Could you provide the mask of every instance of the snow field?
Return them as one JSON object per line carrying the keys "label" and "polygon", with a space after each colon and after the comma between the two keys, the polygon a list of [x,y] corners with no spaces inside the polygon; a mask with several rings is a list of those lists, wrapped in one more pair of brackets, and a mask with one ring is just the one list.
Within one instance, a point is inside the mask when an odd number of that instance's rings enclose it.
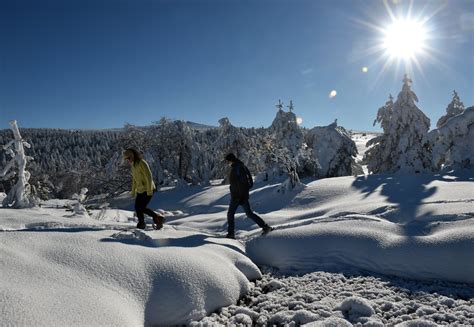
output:
{"label": "snow field", "polygon": [[[473,325],[473,284],[451,284],[445,280],[467,282],[472,280],[474,178],[471,170],[458,173],[427,175],[387,175],[332,178],[310,182],[296,191],[283,194],[276,192],[278,185],[256,184],[251,194],[252,208],[277,230],[257,239],[260,229],[239,210],[236,216],[237,241],[214,237],[225,234],[228,199],[228,186],[167,189],[157,193],[150,206],[168,218],[163,231],[136,231],[133,215],[133,199],[124,195],[110,210],[93,212],[90,218],[64,211],[62,201],[50,201],[38,209],[0,209],[0,262],[2,277],[0,284],[2,324],[11,325],[114,325],[140,326],[156,324],[251,325],[285,324],[292,326],[307,324],[326,326],[355,326],[455,324]],[[257,264],[272,272],[254,285],[250,282],[261,277]],[[417,280],[407,280],[387,275],[405,276]]]}

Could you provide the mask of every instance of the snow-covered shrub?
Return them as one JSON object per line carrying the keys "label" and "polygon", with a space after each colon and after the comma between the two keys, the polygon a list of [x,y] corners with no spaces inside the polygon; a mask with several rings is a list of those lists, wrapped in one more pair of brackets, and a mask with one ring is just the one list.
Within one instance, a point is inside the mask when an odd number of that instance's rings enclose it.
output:
{"label": "snow-covered shrub", "polygon": [[315,127],[309,131],[305,136],[306,141],[308,145],[313,151],[314,160],[319,163],[318,176],[323,177],[327,177],[344,176],[354,174],[363,174],[362,168],[356,163],[355,158],[358,152],[356,146],[349,133],[343,127],[337,126],[337,121],[327,126],[319,127]]}
{"label": "snow-covered shrub", "polygon": [[364,161],[367,162],[369,172],[374,173],[393,173],[398,171],[409,172],[423,172],[432,170],[431,157],[427,136],[430,124],[430,120],[416,105],[418,99],[415,93],[411,90],[410,86],[412,81],[405,75],[401,92],[399,94],[397,100],[393,103],[392,98],[382,107],[378,111],[377,118],[374,123],[379,122],[383,129],[383,134],[370,140],[367,144],[368,149],[365,154]]}
{"label": "snow-covered shrub", "polygon": [[[2,147],[11,157],[11,159],[0,173],[0,177],[8,178],[17,175],[17,182],[10,190],[7,195],[3,200],[2,205],[3,207],[24,208],[32,207],[38,204],[38,199],[33,196],[29,182],[30,174],[26,169],[27,162],[34,159],[33,158],[25,155],[24,147],[30,148],[30,144],[23,140],[18,129],[17,122],[14,120],[9,122],[14,136],[14,139]],[[12,170],[15,165],[18,169],[17,172]]]}
{"label": "snow-covered shrub", "polygon": [[433,160],[433,165],[439,169],[444,167],[459,168],[467,168],[474,165],[474,107],[469,107],[460,114],[447,120],[441,127],[430,132],[429,137],[432,144]]}
{"label": "snow-covered shrub", "polygon": [[72,206],[72,211],[73,211],[75,215],[81,215],[89,217],[89,215],[83,203],[85,200],[87,196],[88,189],[86,188],[82,188],[80,194],[73,194],[72,199],[76,201]]}
{"label": "snow-covered shrub", "polygon": [[461,102],[459,97],[456,91],[454,89],[453,94],[453,98],[446,110],[446,115],[442,116],[438,121],[436,125],[438,129],[439,128],[442,127],[450,118],[460,114],[464,111],[464,104]]}

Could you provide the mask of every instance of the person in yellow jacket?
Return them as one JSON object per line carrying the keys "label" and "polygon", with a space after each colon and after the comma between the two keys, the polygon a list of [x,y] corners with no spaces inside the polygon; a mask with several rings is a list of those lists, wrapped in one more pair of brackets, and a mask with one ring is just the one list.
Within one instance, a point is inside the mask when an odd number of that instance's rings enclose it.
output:
{"label": "person in yellow jacket", "polygon": [[144,216],[146,214],[152,217],[154,222],[153,228],[158,229],[162,229],[164,218],[152,210],[147,207],[156,189],[148,163],[144,160],[138,151],[130,147],[123,152],[124,160],[131,164],[132,182],[132,186],[131,195],[136,196],[135,205],[135,209],[138,220],[137,228],[141,229],[145,229],[146,227]]}

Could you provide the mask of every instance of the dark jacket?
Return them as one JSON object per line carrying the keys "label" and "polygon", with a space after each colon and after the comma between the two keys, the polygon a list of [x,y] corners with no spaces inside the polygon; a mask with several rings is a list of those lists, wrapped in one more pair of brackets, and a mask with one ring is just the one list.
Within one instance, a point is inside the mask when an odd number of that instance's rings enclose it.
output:
{"label": "dark jacket", "polygon": [[245,200],[249,200],[249,191],[251,187],[252,189],[253,184],[253,180],[251,175],[247,167],[239,160],[238,160],[231,165],[231,167],[229,176],[231,197],[235,199]]}

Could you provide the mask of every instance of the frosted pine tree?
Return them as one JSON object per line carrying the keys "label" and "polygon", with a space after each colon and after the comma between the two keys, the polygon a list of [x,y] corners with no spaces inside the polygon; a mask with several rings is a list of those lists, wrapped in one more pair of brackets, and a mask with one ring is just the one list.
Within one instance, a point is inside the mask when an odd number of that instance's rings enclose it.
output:
{"label": "frosted pine tree", "polygon": [[278,112],[269,129],[272,137],[275,141],[275,143],[282,147],[286,147],[294,158],[296,158],[300,148],[301,148],[304,141],[303,133],[297,122],[297,118],[293,111],[295,106],[291,103],[289,112],[285,112],[282,108],[283,105],[280,100],[276,107],[278,108]]}
{"label": "frosted pine tree", "polygon": [[384,105],[377,110],[377,116],[373,123],[373,127],[379,122],[383,130],[383,134],[372,139],[367,144],[367,150],[362,161],[368,162],[368,170],[371,172],[380,172],[389,171],[392,164],[391,160],[392,152],[391,154],[392,148],[388,146],[384,146],[389,140],[387,137],[390,131],[390,124],[392,120],[393,104],[393,98],[390,93],[388,101]]}
{"label": "frosted pine tree", "polygon": [[430,132],[430,138],[433,148],[433,164],[439,169],[447,167],[452,168],[466,168],[474,166],[474,107],[470,107],[454,117],[446,121],[441,127]]}
{"label": "frosted pine tree", "polygon": [[372,147],[367,150],[364,159],[368,165],[368,169],[370,173],[416,172],[430,171],[432,169],[431,156],[427,135],[430,124],[430,120],[416,105],[418,99],[415,93],[411,89],[411,85],[412,81],[405,74],[402,89],[391,109],[389,111],[390,104],[383,107],[379,111],[376,121],[380,122],[385,132],[380,136],[373,139],[367,143],[367,147]]}
{"label": "frosted pine tree", "polygon": [[293,111],[295,110],[291,100],[288,113],[283,110],[283,104],[280,100],[276,106],[278,110],[276,116],[268,130],[269,137],[267,139],[263,148],[263,156],[266,163],[266,168],[264,172],[264,179],[277,179],[284,176],[289,180],[285,183],[291,189],[300,184],[299,173],[303,171],[305,167],[309,166],[306,161],[310,156],[307,155],[309,150],[304,142],[304,136],[297,122],[297,118]]}
{"label": "frosted pine tree", "polygon": [[439,128],[445,124],[450,118],[460,114],[464,111],[464,104],[461,102],[459,97],[456,91],[454,89],[453,94],[453,98],[446,110],[446,115],[442,116],[438,121],[436,126]]}
{"label": "frosted pine tree", "polygon": [[[17,122],[14,120],[9,122],[14,136],[14,139],[2,147],[11,156],[11,160],[7,164],[1,172],[1,177],[8,178],[15,175],[17,176],[17,183],[12,187],[7,196],[2,203],[2,207],[25,208],[36,206],[38,201],[31,193],[31,188],[28,182],[30,178],[30,174],[26,169],[27,162],[34,158],[25,155],[24,147],[30,148],[30,144],[23,140],[18,129]],[[11,170],[17,165],[18,171],[16,172]]]}
{"label": "frosted pine tree", "polygon": [[330,177],[363,174],[362,168],[356,163],[355,158],[358,152],[356,146],[349,133],[343,127],[337,126],[337,120],[328,126],[320,127],[315,127],[308,132],[305,136],[308,146],[312,148],[315,161],[319,162],[318,177]]}

